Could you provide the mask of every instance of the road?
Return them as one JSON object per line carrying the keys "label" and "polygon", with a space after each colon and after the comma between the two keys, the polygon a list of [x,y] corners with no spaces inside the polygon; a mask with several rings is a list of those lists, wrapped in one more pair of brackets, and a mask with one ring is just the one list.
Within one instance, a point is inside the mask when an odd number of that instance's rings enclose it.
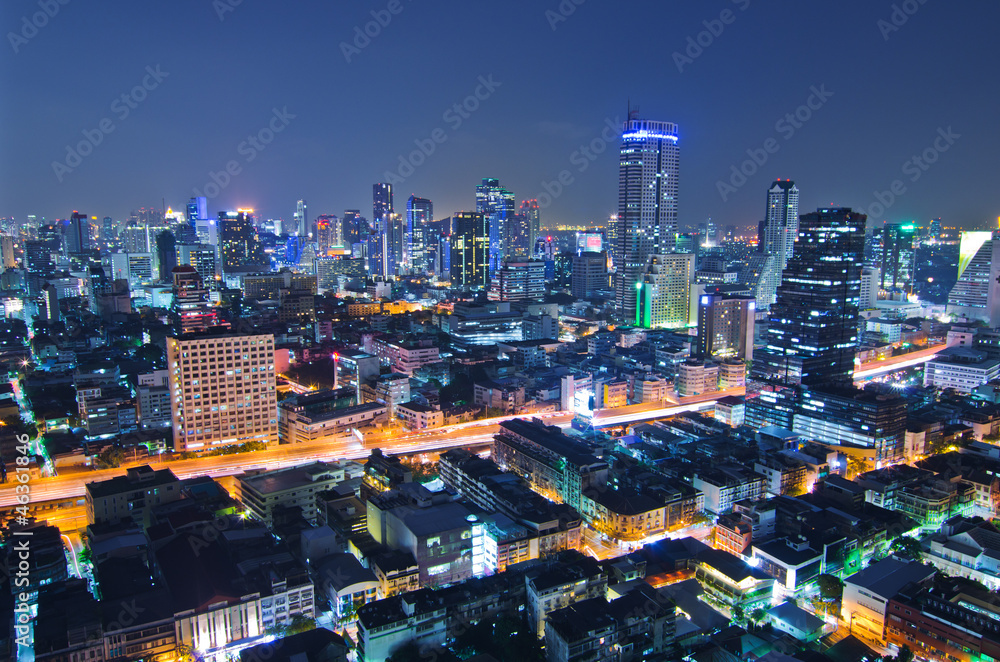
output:
{"label": "road", "polygon": [[[411,454],[491,443],[501,421],[520,417],[508,416],[409,433],[394,433],[366,434],[363,444],[355,438],[340,441],[297,445],[284,445],[258,452],[180,460],[164,463],[180,478],[203,476],[219,477],[240,474],[248,469],[263,468],[273,469],[293,466],[318,460],[356,460],[366,458],[376,446],[391,454]],[[663,403],[648,403],[594,412],[594,427],[600,427],[632,423],[675,415],[683,412],[708,409],[721,397],[743,395],[744,389],[739,388],[671,400],[665,407]],[[31,483],[31,502],[61,501],[83,497],[87,482],[104,480],[124,474],[127,467],[113,469],[85,471],[35,479]],[[902,356],[865,364],[854,374],[858,378],[866,378],[928,361],[944,348],[943,344]],[[556,412],[539,416],[547,423],[567,427],[573,418],[573,412]],[[0,509],[16,505],[13,483],[0,484]]]}

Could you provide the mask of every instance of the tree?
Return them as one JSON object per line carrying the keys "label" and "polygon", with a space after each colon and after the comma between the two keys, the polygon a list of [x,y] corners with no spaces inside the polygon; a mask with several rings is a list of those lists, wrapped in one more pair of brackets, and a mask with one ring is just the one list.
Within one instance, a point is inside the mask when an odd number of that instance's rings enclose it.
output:
{"label": "tree", "polygon": [[738,624],[745,622],[746,617],[745,611],[742,605],[736,604],[731,611],[732,621]]}
{"label": "tree", "polygon": [[890,547],[890,553],[902,559],[916,561],[922,560],[922,547],[919,541],[910,537],[901,535],[894,540]]}
{"label": "tree", "polygon": [[914,659],[914,655],[909,646],[904,644],[900,649],[898,654],[894,657],[886,658],[886,662],[912,662]]}
{"label": "tree", "polygon": [[290,622],[285,628],[285,636],[288,636],[315,629],[316,625],[315,619],[297,613],[297,615],[293,616]]}
{"label": "tree", "polygon": [[823,598],[830,600],[840,600],[842,595],[843,583],[835,576],[827,574],[820,574],[817,580],[818,587]]}
{"label": "tree", "polygon": [[763,608],[759,607],[751,612],[749,617],[752,622],[758,623],[764,620],[767,614]]}

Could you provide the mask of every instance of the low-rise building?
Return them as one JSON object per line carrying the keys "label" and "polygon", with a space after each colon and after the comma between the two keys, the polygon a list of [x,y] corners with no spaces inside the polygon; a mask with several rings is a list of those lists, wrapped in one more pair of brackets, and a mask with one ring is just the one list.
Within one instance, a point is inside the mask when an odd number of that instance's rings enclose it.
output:
{"label": "low-rise building", "polygon": [[98,482],[91,482],[86,485],[85,500],[88,523],[117,524],[122,522],[149,525],[149,511],[153,506],[181,499],[181,483],[170,469],[155,470],[147,465],[128,469],[125,475]]}
{"label": "low-rise building", "polygon": [[576,562],[562,564],[534,572],[530,572],[525,576],[526,586],[526,608],[529,626],[533,627],[538,637],[543,637],[546,618],[550,613],[584,600],[605,597],[608,583],[607,576],[595,560],[581,555]]}
{"label": "low-rise building", "polygon": [[407,403],[403,403],[396,406],[396,415],[410,430],[435,428],[440,427],[444,424],[444,415],[442,411],[412,401]]}
{"label": "low-rise building", "polygon": [[935,569],[916,562],[907,562],[892,556],[871,564],[868,568],[845,578],[841,604],[841,619],[849,625],[851,633],[856,637],[881,644],[885,642],[884,635],[886,624],[887,603],[909,584],[920,584],[928,582],[935,574]]}
{"label": "low-rise building", "polygon": [[781,539],[753,545],[752,558],[754,564],[776,579],[776,586],[782,595],[794,595],[804,590],[812,584],[822,571],[823,557],[821,553],[811,548],[807,540],[800,537]]}
{"label": "low-rise building", "polygon": [[729,467],[722,467],[703,470],[699,470],[691,479],[691,484],[705,495],[705,509],[716,514],[722,514],[728,512],[736,502],[748,499],[755,501],[761,498],[764,492],[764,478],[756,473]]}
{"label": "low-rise building", "polygon": [[251,515],[269,526],[273,524],[274,509],[294,507],[301,509],[303,518],[315,525],[318,515],[318,498],[320,494],[333,488],[348,477],[360,476],[360,466],[353,463],[336,464],[321,462],[316,462],[308,465],[237,476],[237,497]]}

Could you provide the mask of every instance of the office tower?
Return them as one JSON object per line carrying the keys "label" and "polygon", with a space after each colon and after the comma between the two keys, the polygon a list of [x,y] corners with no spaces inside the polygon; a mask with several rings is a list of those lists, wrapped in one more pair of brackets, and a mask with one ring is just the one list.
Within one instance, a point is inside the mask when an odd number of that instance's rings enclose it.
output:
{"label": "office tower", "polygon": [[914,223],[887,223],[882,230],[881,259],[878,265],[881,272],[880,289],[885,290],[899,290],[908,294],[912,292],[915,269],[915,246],[917,235],[917,229]]}
{"label": "office tower", "polygon": [[794,255],[788,262],[774,304],[770,310],[766,346],[755,351],[747,392],[747,422],[754,426],[775,425],[791,430],[796,404],[795,387],[826,389],[853,387],[853,374],[858,332],[857,320],[864,246],[865,215],[846,208],[827,208],[800,217],[799,236]]}
{"label": "office tower", "polygon": [[700,298],[698,308],[698,333],[695,354],[702,359],[712,358],[748,360],[753,358],[753,344],[755,313],[755,302],[753,297],[727,294],[718,287],[709,287]]}
{"label": "office tower", "polygon": [[207,204],[207,199],[203,196],[196,197],[192,197],[187,204],[186,209],[186,216],[187,220],[192,222],[203,219],[208,219]]}
{"label": "office tower", "polygon": [[581,299],[599,296],[601,292],[608,290],[609,286],[609,278],[607,266],[607,253],[583,252],[572,257],[571,292],[573,297]]}
{"label": "office tower", "polygon": [[958,279],[948,296],[947,313],[967,319],[986,322],[991,328],[1000,325],[1000,231],[962,232],[958,268]]}
{"label": "office tower", "polygon": [[329,256],[331,248],[343,246],[343,241],[341,237],[341,225],[335,215],[321,215],[316,218],[316,232],[317,256]]}
{"label": "office tower", "polygon": [[163,231],[156,235],[156,250],[158,265],[158,279],[163,282],[170,282],[174,268],[178,265],[176,241],[174,234],[169,231]]}
{"label": "office tower", "polygon": [[629,120],[624,124],[620,154],[619,185],[619,205],[614,256],[616,268],[616,303],[620,317],[629,323],[637,319],[637,296],[642,290],[642,278],[652,255],[661,255],[675,251],[677,229],[679,156],[677,125],[672,123],[637,119],[631,112]]}
{"label": "office tower", "polygon": [[507,232],[508,223],[514,212],[515,201],[513,193],[501,186],[498,179],[490,178],[484,178],[481,185],[476,187],[476,213],[482,213],[488,224],[490,232],[489,247],[489,264],[490,274],[495,273],[500,267],[505,258],[508,249]]}
{"label": "office tower", "polygon": [[666,328],[680,328],[688,325],[690,316],[690,291],[693,278],[695,258],[694,254],[673,253],[649,255],[647,266],[641,278],[635,285],[637,303],[634,321],[636,326],[647,328],[659,327]]}
{"label": "office tower", "polygon": [[488,283],[488,268],[490,225],[484,214],[471,212],[456,212],[451,218],[448,224],[451,228],[450,239],[450,270],[452,287],[468,289],[484,289]]}
{"label": "office tower", "polygon": [[255,271],[259,271],[269,266],[268,262],[263,252],[256,230],[244,212],[219,212],[219,221],[222,269],[224,273]]}
{"label": "office tower", "polygon": [[862,268],[859,301],[859,310],[863,311],[874,309],[876,306],[881,280],[880,270],[876,267],[870,267],[866,266]]}
{"label": "office tower", "polygon": [[218,262],[216,248],[206,244],[183,244],[177,246],[177,256],[178,266],[191,266],[196,270],[202,279],[207,289],[211,290],[215,289],[219,276]]}
{"label": "office tower", "polygon": [[181,334],[200,332],[218,325],[218,320],[216,311],[210,300],[208,291],[201,276],[192,266],[184,266],[174,267],[171,275],[173,287],[172,291],[173,297],[172,311],[176,333]]}
{"label": "office tower", "polygon": [[941,218],[931,220],[929,228],[929,235],[931,239],[937,240],[941,237],[943,229],[943,223]]}
{"label": "office tower", "polygon": [[798,206],[799,190],[791,180],[776,180],[768,191],[765,219],[760,225],[758,232],[758,253],[775,257],[761,274],[756,294],[758,303],[762,310],[767,310],[774,302],[777,289],[781,282],[783,271],[788,261],[793,255],[799,228]]}
{"label": "office tower", "polygon": [[402,214],[394,213],[390,213],[388,223],[388,238],[389,250],[391,254],[391,263],[388,275],[393,276],[405,272],[408,258],[407,254],[406,231],[406,219]]}
{"label": "office tower", "polygon": [[366,240],[368,227],[367,220],[362,217],[359,210],[345,210],[342,222],[342,235],[346,247],[352,247],[356,244]]}
{"label": "office tower", "polygon": [[229,444],[252,442],[277,444],[277,411],[274,354],[274,337],[270,334],[242,335],[223,333],[203,332],[167,338],[167,359],[173,428],[174,450],[180,452],[210,449]]}
{"label": "office tower", "polygon": [[15,248],[14,237],[8,234],[0,235],[0,263],[4,270],[15,268],[17,263]]}
{"label": "office tower", "polygon": [[531,199],[522,201],[519,212],[527,217],[527,223],[529,232],[528,241],[529,252],[533,249],[538,237],[541,233],[540,220],[540,208],[537,199]]}
{"label": "office tower", "polygon": [[407,202],[407,234],[406,241],[408,245],[408,266],[416,273],[424,273],[428,270],[427,250],[428,226],[433,220],[433,203],[428,199],[422,198],[411,195]]}
{"label": "office tower", "polygon": [[297,236],[301,239],[309,238],[310,233],[310,227],[308,224],[306,200],[298,200],[296,204],[296,211],[293,216],[293,223]]}
{"label": "office tower", "polygon": [[111,271],[110,280],[115,281],[123,280],[132,288],[142,284],[147,284],[159,279],[159,271],[154,269],[154,262],[153,255],[149,253],[130,254],[126,253],[113,253],[104,257],[104,264],[110,267]]}
{"label": "office tower", "polygon": [[117,238],[116,228],[112,218],[107,216],[102,219],[101,232],[101,238],[105,245],[105,246],[109,246],[114,243]]}
{"label": "office tower", "polygon": [[395,274],[395,266],[392,261],[391,216],[393,212],[393,193],[391,184],[383,183],[373,184],[373,232],[368,241],[368,255],[371,274],[385,278]]}
{"label": "office tower", "polygon": [[87,215],[74,211],[70,220],[65,223],[64,238],[63,245],[67,255],[80,255],[88,253],[91,249],[90,225]]}
{"label": "office tower", "polygon": [[545,262],[532,260],[505,262],[493,277],[490,290],[488,294],[489,300],[505,302],[518,301],[541,301],[545,295]]}
{"label": "office tower", "polygon": [[513,213],[507,221],[506,235],[507,259],[525,259],[529,256],[531,247],[534,245],[530,243],[531,232],[530,229],[530,219],[528,215],[524,213]]}

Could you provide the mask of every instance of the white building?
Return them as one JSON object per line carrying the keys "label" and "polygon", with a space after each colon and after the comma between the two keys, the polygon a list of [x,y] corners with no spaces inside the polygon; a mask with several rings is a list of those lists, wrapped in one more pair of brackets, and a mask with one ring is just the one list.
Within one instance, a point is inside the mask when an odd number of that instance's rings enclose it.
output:
{"label": "white building", "polygon": [[992,327],[1000,326],[1000,239],[995,232],[962,232],[958,270],[958,279],[948,296],[947,312],[967,319],[984,321]]}
{"label": "white building", "polygon": [[694,269],[695,254],[681,253],[651,255],[641,280],[635,284],[638,307],[634,318],[627,318],[629,322],[645,328],[659,327],[664,328],[681,328],[689,325],[691,309],[690,300]]}
{"label": "white building", "polygon": [[396,406],[396,415],[410,430],[442,427],[444,421],[443,412],[415,402],[409,402],[400,404]]}
{"label": "white building", "polygon": [[925,364],[924,375],[924,385],[940,388],[951,388],[963,393],[970,393],[976,388],[1000,377],[1000,360],[987,358],[986,353],[970,348],[950,347],[940,352],[936,357]]}

